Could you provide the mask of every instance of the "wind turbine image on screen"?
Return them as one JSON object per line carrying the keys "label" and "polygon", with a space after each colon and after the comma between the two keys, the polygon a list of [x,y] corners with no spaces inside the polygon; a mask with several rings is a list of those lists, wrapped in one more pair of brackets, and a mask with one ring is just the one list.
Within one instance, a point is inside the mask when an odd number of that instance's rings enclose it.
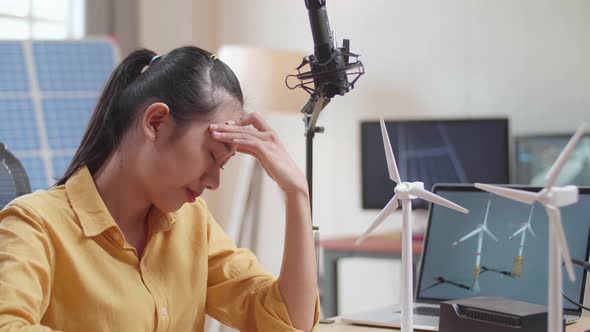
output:
{"label": "wind turbine image on screen", "polygon": [[533,237],[535,237],[535,234],[532,228],[531,223],[534,210],[534,205],[532,205],[531,208],[528,220],[528,222],[522,224],[522,226],[509,237],[509,241],[510,240],[520,235],[520,243],[517,256],[515,257],[513,265],[512,274],[513,277],[519,277],[522,275],[523,259],[523,251],[525,243],[527,231],[530,232]]}
{"label": "wind turbine image on screen", "polygon": [[484,218],[483,223],[478,225],[476,229],[461,238],[453,243],[452,246],[454,247],[472,237],[477,235],[477,248],[475,257],[474,278],[473,284],[471,290],[476,293],[480,292],[479,279],[480,274],[481,270],[481,262],[482,248],[484,233],[492,239],[498,243],[498,238],[488,229],[487,224],[491,202],[492,200],[492,195],[490,194],[487,204],[486,210]]}

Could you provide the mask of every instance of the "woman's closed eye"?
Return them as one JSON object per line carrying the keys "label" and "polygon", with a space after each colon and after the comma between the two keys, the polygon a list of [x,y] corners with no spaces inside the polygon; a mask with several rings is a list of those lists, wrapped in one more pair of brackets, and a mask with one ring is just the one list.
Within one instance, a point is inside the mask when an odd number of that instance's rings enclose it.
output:
{"label": "woman's closed eye", "polygon": [[223,170],[224,169],[223,165],[224,167],[224,163],[220,164],[217,161],[213,153],[211,151],[210,155],[213,161],[217,164],[219,164],[219,167]]}
{"label": "woman's closed eye", "polygon": [[213,153],[214,152],[210,152],[209,154],[211,157],[212,161],[219,165],[219,168],[224,169],[223,166],[228,162],[230,158],[229,157],[224,161],[221,163],[218,162],[217,159]]}

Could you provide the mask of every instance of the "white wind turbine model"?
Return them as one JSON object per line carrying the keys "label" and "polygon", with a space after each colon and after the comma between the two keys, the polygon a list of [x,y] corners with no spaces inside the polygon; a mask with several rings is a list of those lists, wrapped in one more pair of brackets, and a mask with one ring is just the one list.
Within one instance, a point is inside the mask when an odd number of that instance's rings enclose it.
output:
{"label": "white wind turbine model", "polygon": [[476,260],[474,270],[474,282],[471,290],[476,293],[480,291],[479,283],[481,255],[483,241],[483,237],[484,233],[490,237],[498,243],[498,240],[487,227],[487,223],[491,201],[491,193],[488,201],[483,224],[478,225],[476,229],[469,233],[453,243],[452,246],[454,247],[466,240],[478,234],[477,250],[476,255]]}
{"label": "white wind turbine model", "polygon": [[535,234],[531,226],[531,222],[534,209],[534,205],[532,205],[529,217],[528,222],[523,224],[521,228],[520,228],[509,237],[509,240],[515,237],[520,234],[521,236],[519,249],[518,254],[515,258],[513,265],[512,272],[512,277],[520,277],[522,273],[523,257],[523,250],[525,242],[526,234],[527,229],[531,234],[534,238]]}
{"label": "white wind turbine model", "polygon": [[554,187],[561,170],[583,134],[586,125],[582,124],[571,139],[550,169],[545,178],[546,184],[544,188],[537,193],[491,185],[475,183],[475,187],[517,201],[531,205],[538,202],[544,206],[549,218],[549,262],[548,266],[549,278],[548,309],[548,332],[563,332],[563,324],[562,277],[561,269],[562,257],[571,281],[576,280],[565,235],[561,221],[560,207],[571,205],[578,201],[578,187],[571,185],[560,187]]}
{"label": "white wind turbine model", "polygon": [[390,215],[399,205],[398,200],[402,200],[402,224],[402,262],[401,313],[402,317],[401,324],[401,332],[407,332],[413,331],[413,302],[412,291],[413,287],[412,238],[412,230],[411,215],[412,207],[411,200],[418,198],[456,210],[465,213],[469,213],[466,209],[424,189],[424,184],[421,182],[402,182],[399,173],[383,118],[380,118],[381,129],[388,169],[391,180],[397,183],[394,190],[395,194],[392,198],[365,232],[356,242],[357,246]]}

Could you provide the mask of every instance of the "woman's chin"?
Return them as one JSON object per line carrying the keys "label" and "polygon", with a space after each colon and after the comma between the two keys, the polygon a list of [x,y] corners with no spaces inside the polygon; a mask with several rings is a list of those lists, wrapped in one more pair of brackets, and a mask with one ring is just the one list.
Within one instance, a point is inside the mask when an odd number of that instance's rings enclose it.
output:
{"label": "woman's chin", "polygon": [[163,202],[160,204],[155,204],[158,209],[162,212],[165,213],[171,213],[176,211],[180,209],[187,201],[186,199],[184,200],[179,199],[175,200],[167,200]]}

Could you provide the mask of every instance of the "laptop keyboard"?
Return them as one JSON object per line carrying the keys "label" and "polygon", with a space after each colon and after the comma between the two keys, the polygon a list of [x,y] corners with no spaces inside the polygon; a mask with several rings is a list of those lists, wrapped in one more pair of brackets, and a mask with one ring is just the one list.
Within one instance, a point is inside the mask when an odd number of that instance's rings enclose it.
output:
{"label": "laptop keyboard", "polygon": [[[415,307],[413,311],[414,315],[429,316],[438,317],[440,313],[440,308],[438,307]],[[395,313],[401,313],[401,310],[396,310]]]}
{"label": "laptop keyboard", "polygon": [[416,307],[413,312],[417,315],[428,316],[433,316],[438,317],[440,313],[440,308],[438,307]]}

